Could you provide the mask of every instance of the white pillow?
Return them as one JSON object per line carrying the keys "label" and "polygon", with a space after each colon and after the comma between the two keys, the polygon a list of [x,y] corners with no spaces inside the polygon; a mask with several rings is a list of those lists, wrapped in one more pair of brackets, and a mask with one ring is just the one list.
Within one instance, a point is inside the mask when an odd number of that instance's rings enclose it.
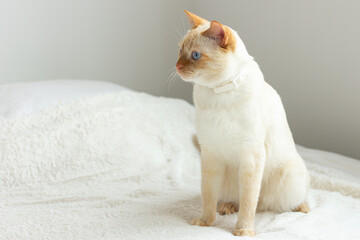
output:
{"label": "white pillow", "polygon": [[0,119],[12,119],[29,114],[40,111],[59,104],[60,103],[64,103],[84,97],[95,95],[102,93],[114,92],[128,89],[113,83],[99,81],[85,80],[49,80],[45,81],[23,83],[19,83],[0,85]]}

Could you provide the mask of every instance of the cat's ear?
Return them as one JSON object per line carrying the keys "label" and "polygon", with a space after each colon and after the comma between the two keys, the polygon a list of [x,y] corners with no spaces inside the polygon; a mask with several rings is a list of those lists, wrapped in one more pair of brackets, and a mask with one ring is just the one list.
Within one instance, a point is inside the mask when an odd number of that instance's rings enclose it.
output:
{"label": "cat's ear", "polygon": [[208,21],[204,19],[186,10],[184,10],[188,17],[191,25],[192,25],[193,28],[197,28],[196,27],[203,24],[207,22]]}
{"label": "cat's ear", "polygon": [[235,41],[233,34],[230,30],[230,29],[216,21],[212,21],[209,28],[206,31],[202,32],[202,35],[209,38],[214,40],[215,41],[222,47],[226,48],[233,45]]}

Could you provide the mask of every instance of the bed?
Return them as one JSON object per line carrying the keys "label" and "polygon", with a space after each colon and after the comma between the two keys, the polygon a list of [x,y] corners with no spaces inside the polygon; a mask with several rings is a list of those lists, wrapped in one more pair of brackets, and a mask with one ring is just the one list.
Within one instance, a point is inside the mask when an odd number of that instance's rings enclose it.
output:
{"label": "bed", "polygon": [[[200,214],[200,175],[199,152],[192,141],[195,135],[193,106],[182,100],[153,96],[131,90],[115,84],[96,81],[58,80],[0,86],[0,239],[234,239],[240,239],[231,234],[237,215],[218,216],[214,226],[205,228],[189,225],[190,221]],[[305,160],[311,176],[311,188],[308,201],[312,210],[307,214],[296,212],[275,213],[271,212],[258,213],[255,222],[256,239],[360,239],[360,161],[333,153],[298,146],[299,152]]]}

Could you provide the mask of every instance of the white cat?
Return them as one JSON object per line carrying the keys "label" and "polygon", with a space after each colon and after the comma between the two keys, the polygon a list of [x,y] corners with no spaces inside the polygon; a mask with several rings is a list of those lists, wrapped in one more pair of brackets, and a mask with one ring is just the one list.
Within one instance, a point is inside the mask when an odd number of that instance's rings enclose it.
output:
{"label": "white cat", "polygon": [[308,212],[309,209],[305,201],[309,185],[309,178],[307,170],[302,159],[297,152],[280,97],[272,87],[265,82],[261,71],[258,65],[248,53],[242,41],[234,30],[215,21],[209,22],[185,10],[193,27],[184,37],[180,44],[179,58],[176,65],[177,71],[183,80],[195,83],[193,95],[196,111],[196,120],[197,134],[201,150],[202,180],[202,213],[200,219],[196,219],[191,223],[202,226],[210,226],[215,220],[217,209],[220,214],[227,214],[238,211],[238,219],[233,234],[241,236],[254,236],[254,219],[256,210],[263,211],[268,210],[281,212],[286,211],[295,211]]}

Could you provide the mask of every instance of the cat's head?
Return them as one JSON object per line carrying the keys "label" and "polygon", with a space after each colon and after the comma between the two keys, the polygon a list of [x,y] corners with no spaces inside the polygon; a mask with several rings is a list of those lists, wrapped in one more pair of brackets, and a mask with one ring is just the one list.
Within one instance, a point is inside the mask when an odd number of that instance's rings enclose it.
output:
{"label": "cat's head", "polygon": [[230,28],[215,21],[210,22],[191,13],[185,10],[185,11],[189,18],[192,28],[182,39],[179,46],[179,57],[176,66],[177,71],[181,78],[185,81],[193,82],[197,84],[209,87],[213,87],[236,74],[236,70],[243,60],[250,57],[243,43],[236,32]]}

